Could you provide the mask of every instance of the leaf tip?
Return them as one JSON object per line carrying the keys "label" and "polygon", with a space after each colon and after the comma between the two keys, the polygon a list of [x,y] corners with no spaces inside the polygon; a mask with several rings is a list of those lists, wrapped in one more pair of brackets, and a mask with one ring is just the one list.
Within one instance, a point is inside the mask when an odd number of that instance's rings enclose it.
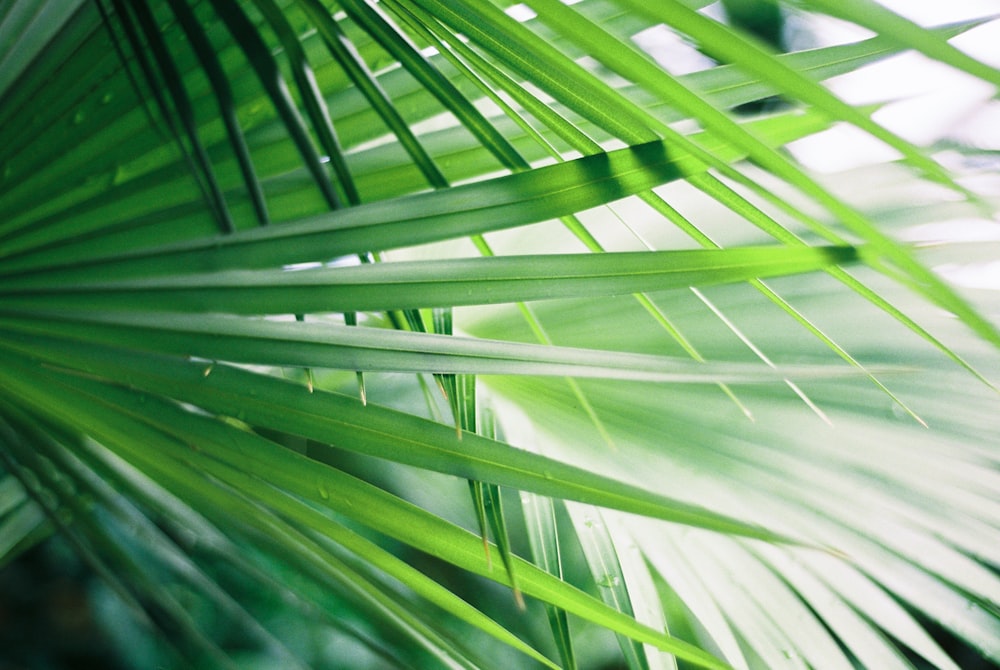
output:
{"label": "leaf tip", "polygon": [[521,612],[526,612],[526,605],[522,591],[518,587],[514,586],[512,590],[514,599],[517,609]]}

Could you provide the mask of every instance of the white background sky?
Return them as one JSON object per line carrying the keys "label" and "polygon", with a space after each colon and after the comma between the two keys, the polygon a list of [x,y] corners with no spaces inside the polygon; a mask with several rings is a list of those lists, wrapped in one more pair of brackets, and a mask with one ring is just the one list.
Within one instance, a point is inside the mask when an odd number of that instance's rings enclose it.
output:
{"label": "white background sky", "polygon": [[[906,53],[879,62],[852,73],[826,82],[839,97],[853,104],[886,103],[872,116],[877,122],[916,145],[926,147],[942,140],[953,140],[985,150],[998,152],[991,161],[995,168],[978,177],[975,190],[1000,202],[1000,101],[994,100],[998,93],[993,85],[915,53]],[[905,232],[906,238],[916,242],[960,241],[980,243],[978,261],[936,268],[953,282],[969,287],[1000,290],[1000,213],[990,217],[955,219],[917,226]],[[790,144],[789,148],[801,162],[817,172],[830,174],[897,159],[899,153],[851,126],[841,124],[829,130]],[[888,8],[920,25],[935,26],[1000,16],[1000,0],[876,0]],[[863,40],[873,34],[857,26],[825,17],[792,13],[789,17],[787,40],[792,51]],[[641,47],[673,74],[682,74],[713,66],[711,61],[662,25],[639,34],[635,38]],[[951,44],[989,65],[1000,68],[1000,20],[992,20],[951,40]],[[507,11],[522,21],[535,15],[524,5],[516,5]],[[706,8],[707,13],[721,19],[722,7],[717,3]],[[996,249],[995,261],[989,258],[990,244]],[[1000,316],[1000,299],[995,311]]]}
{"label": "white background sky", "polygon": [[[983,149],[1000,151],[1000,102],[993,100],[998,93],[994,86],[914,53],[890,58],[858,72],[831,80],[830,86],[842,99],[858,104],[896,100],[873,115],[874,119],[899,135],[919,145],[925,146],[942,139],[959,140]],[[946,240],[973,242],[991,246],[999,252],[997,258],[935,268],[951,281],[967,287],[1000,290],[1000,216],[994,214],[993,220],[985,217],[944,221],[915,227],[906,234],[914,242]],[[821,172],[835,172],[895,158],[895,152],[853,128],[840,127],[796,143],[797,158]],[[1000,15],[1000,3],[996,0],[879,0],[887,7],[921,25],[931,26]],[[1000,68],[1000,20],[994,20],[954,39],[951,43],[981,61]],[[816,38],[824,44],[855,40],[866,35],[855,27],[831,20],[824,20],[814,25]],[[980,180],[986,196],[1000,197],[1000,160],[993,160],[996,170],[993,179]]]}

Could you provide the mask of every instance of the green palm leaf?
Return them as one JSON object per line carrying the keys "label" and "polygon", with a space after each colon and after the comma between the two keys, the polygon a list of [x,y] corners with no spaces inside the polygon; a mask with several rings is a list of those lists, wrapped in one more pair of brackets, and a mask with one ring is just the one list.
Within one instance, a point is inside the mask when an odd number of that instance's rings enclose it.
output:
{"label": "green palm leaf", "polygon": [[[826,82],[910,49],[996,85],[1000,71],[949,41],[985,28],[989,17],[928,29],[866,0],[765,3],[772,20],[823,12],[876,33],[855,42],[778,55],[703,2],[396,0],[31,1],[0,6],[0,571],[64,544],[99,578],[94,617],[147,642],[118,650],[125,664],[139,667],[684,668],[974,668],[1000,664],[1000,523],[996,383],[998,327],[995,289],[972,291],[950,283],[940,266],[996,260],[996,245],[918,244],[920,225],[995,214],[998,194],[970,178],[997,148],[990,141],[918,146],[877,121],[888,96],[858,107],[834,95]],[[900,161],[822,176],[796,160],[789,144],[846,123],[899,151]],[[723,62],[676,74],[647,38],[658,34]],[[767,116],[737,116],[742,105],[778,94],[785,105]],[[19,643],[12,662],[32,665],[40,654]]]}

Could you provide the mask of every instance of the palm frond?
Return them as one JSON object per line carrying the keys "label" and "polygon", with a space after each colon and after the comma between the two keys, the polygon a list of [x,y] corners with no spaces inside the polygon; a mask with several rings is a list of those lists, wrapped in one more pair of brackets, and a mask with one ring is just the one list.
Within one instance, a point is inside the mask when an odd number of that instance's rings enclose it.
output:
{"label": "palm frond", "polygon": [[[199,667],[694,668],[972,668],[1000,664],[1000,539],[996,375],[1000,330],[995,289],[975,291],[951,283],[938,266],[996,260],[996,247],[907,243],[918,224],[996,215],[998,194],[969,178],[997,147],[915,144],[878,120],[889,96],[856,105],[835,96],[827,82],[911,49],[996,86],[1000,71],[949,41],[995,25],[988,17],[928,29],[867,0],[764,3],[770,17],[832,15],[876,34],[850,43],[780,55],[704,2],[395,0],[31,1],[0,8],[0,566],[9,565],[56,533],[103,579],[114,609],[157,642],[158,664]],[[833,176],[798,162],[790,144],[847,124],[898,151],[899,159]],[[648,44],[657,33],[719,61],[679,75]],[[779,94],[784,103],[765,115],[736,114],[737,107]]]}

